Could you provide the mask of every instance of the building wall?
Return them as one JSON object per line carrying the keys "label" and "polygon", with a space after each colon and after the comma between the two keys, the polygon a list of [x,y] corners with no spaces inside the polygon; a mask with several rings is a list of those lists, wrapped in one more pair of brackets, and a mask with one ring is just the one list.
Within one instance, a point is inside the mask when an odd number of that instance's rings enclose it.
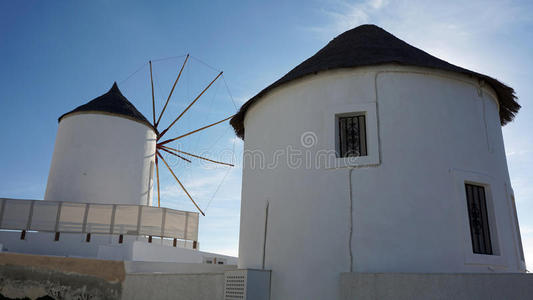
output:
{"label": "building wall", "polygon": [[125,118],[107,114],[91,113],[66,115],[59,124],[45,196],[44,200],[116,204],[139,204],[150,205],[152,199],[153,175],[154,169],[156,134],[151,128],[144,124]]}
{"label": "building wall", "polygon": [[155,262],[163,263],[168,262],[194,263],[199,264],[208,264],[207,260],[211,261],[209,264],[237,265],[237,258],[218,254],[171,246],[162,244],[160,240],[154,239],[154,243],[148,243],[145,241],[133,241],[126,252],[121,245],[113,244],[104,245],[99,248],[98,259],[106,259],[132,261]]}
{"label": "building wall", "polygon": [[237,258],[218,254],[200,251],[192,249],[192,241],[178,241],[178,247],[172,247],[173,240],[164,240],[154,237],[152,243],[148,243],[146,236],[139,236],[124,235],[122,244],[118,243],[119,235],[97,234],[92,234],[90,242],[86,242],[86,234],[61,233],[59,240],[54,242],[54,233],[40,232],[27,232],[24,240],[20,240],[20,232],[12,231],[0,231],[0,252],[71,257],[97,258],[104,260],[135,261],[139,262],[184,263],[207,264],[207,259],[216,265],[220,262],[224,265],[237,265]]}
{"label": "building wall", "polygon": [[363,300],[378,299],[382,300],[445,299],[463,300],[480,299],[506,299],[523,300],[530,299],[533,292],[533,274],[479,274],[451,273],[447,274],[395,273],[343,273],[340,280],[341,292],[341,299],[347,300],[354,299]]}
{"label": "building wall", "polygon": [[[294,81],[270,92],[247,112],[245,123],[245,144],[239,254],[239,268],[264,268],[272,270],[272,299],[325,299],[338,297],[338,281],[341,272],[517,272],[525,270],[518,244],[519,236],[511,203],[512,190],[509,179],[497,104],[492,90],[473,79],[459,75],[412,67],[383,66],[323,72]],[[464,186],[464,180],[488,185],[493,214],[491,223],[498,255],[473,255],[471,246]],[[335,115],[340,112],[367,112],[368,147],[369,157],[353,160],[340,159],[330,155],[335,149]]]}

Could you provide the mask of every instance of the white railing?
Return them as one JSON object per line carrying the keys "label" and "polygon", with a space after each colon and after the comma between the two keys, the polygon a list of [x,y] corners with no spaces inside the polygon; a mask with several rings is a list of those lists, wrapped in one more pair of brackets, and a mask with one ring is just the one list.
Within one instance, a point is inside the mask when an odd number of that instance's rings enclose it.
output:
{"label": "white railing", "polygon": [[162,237],[194,241],[198,241],[198,227],[199,217],[198,213],[170,209],[139,205],[101,204],[69,202],[61,202],[38,200],[25,200],[0,198],[0,229],[5,230],[37,231],[52,232],[127,235],[137,235]]}

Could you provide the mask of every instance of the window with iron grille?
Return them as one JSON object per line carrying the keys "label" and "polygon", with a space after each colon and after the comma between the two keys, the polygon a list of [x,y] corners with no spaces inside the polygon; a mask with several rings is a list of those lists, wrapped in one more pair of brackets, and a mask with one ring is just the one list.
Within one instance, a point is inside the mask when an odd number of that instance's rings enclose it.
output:
{"label": "window with iron grille", "polygon": [[473,252],[479,254],[493,255],[493,251],[492,247],[488,213],[485,189],[483,186],[469,184],[465,184],[467,202],[469,219]]}
{"label": "window with iron grille", "polygon": [[339,135],[339,151],[340,157],[346,157],[367,156],[366,126],[365,115],[356,115],[352,116],[346,116],[338,117]]}

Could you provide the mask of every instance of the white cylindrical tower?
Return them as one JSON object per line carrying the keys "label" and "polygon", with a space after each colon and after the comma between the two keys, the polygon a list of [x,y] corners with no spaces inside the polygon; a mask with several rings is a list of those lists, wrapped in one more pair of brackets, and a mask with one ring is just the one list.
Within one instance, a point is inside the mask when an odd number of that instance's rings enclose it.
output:
{"label": "white cylindrical tower", "polygon": [[59,118],[59,126],[44,199],[54,201],[66,201],[92,203],[123,204],[151,205],[156,141],[157,134],[146,118],[123,96],[115,83],[107,93],[65,114]]}
{"label": "white cylindrical tower", "polygon": [[501,125],[510,120],[520,107],[515,101],[512,89],[489,77],[451,65],[405,43],[378,27],[367,25],[351,30],[337,37],[324,48],[245,104],[231,122],[237,132],[244,140],[244,156],[239,253],[239,268],[271,269],[271,299],[339,299],[339,275],[344,272],[411,272],[434,273],[495,272],[523,272],[525,267],[512,190],[507,168]]}

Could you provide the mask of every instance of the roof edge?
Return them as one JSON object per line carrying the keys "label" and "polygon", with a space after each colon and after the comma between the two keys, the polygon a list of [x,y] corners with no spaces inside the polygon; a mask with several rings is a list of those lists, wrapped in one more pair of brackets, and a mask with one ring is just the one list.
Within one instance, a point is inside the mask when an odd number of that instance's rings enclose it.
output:
{"label": "roof edge", "polygon": [[153,130],[156,135],[159,135],[159,133],[150,123],[142,121],[138,119],[122,114],[108,112],[95,110],[89,110],[87,111],[77,111],[69,112],[64,114],[58,118],[58,123],[59,123],[65,118],[77,115],[89,114],[93,114],[104,115],[122,118],[127,119],[146,126]]}
{"label": "roof edge", "polygon": [[[500,124],[503,126],[512,121],[522,106],[516,102],[517,98],[514,89],[489,76],[462,68],[449,63],[406,43],[376,25],[362,25],[345,32],[336,37],[311,57],[303,61],[282,77],[262,90],[243,104],[237,113],[230,121],[237,136],[244,140],[244,119],[249,108],[269,92],[290,82],[319,72],[337,69],[348,69],[393,64],[445,71],[477,78],[490,86],[496,94],[499,107]],[[378,51],[377,55],[367,49]]]}

